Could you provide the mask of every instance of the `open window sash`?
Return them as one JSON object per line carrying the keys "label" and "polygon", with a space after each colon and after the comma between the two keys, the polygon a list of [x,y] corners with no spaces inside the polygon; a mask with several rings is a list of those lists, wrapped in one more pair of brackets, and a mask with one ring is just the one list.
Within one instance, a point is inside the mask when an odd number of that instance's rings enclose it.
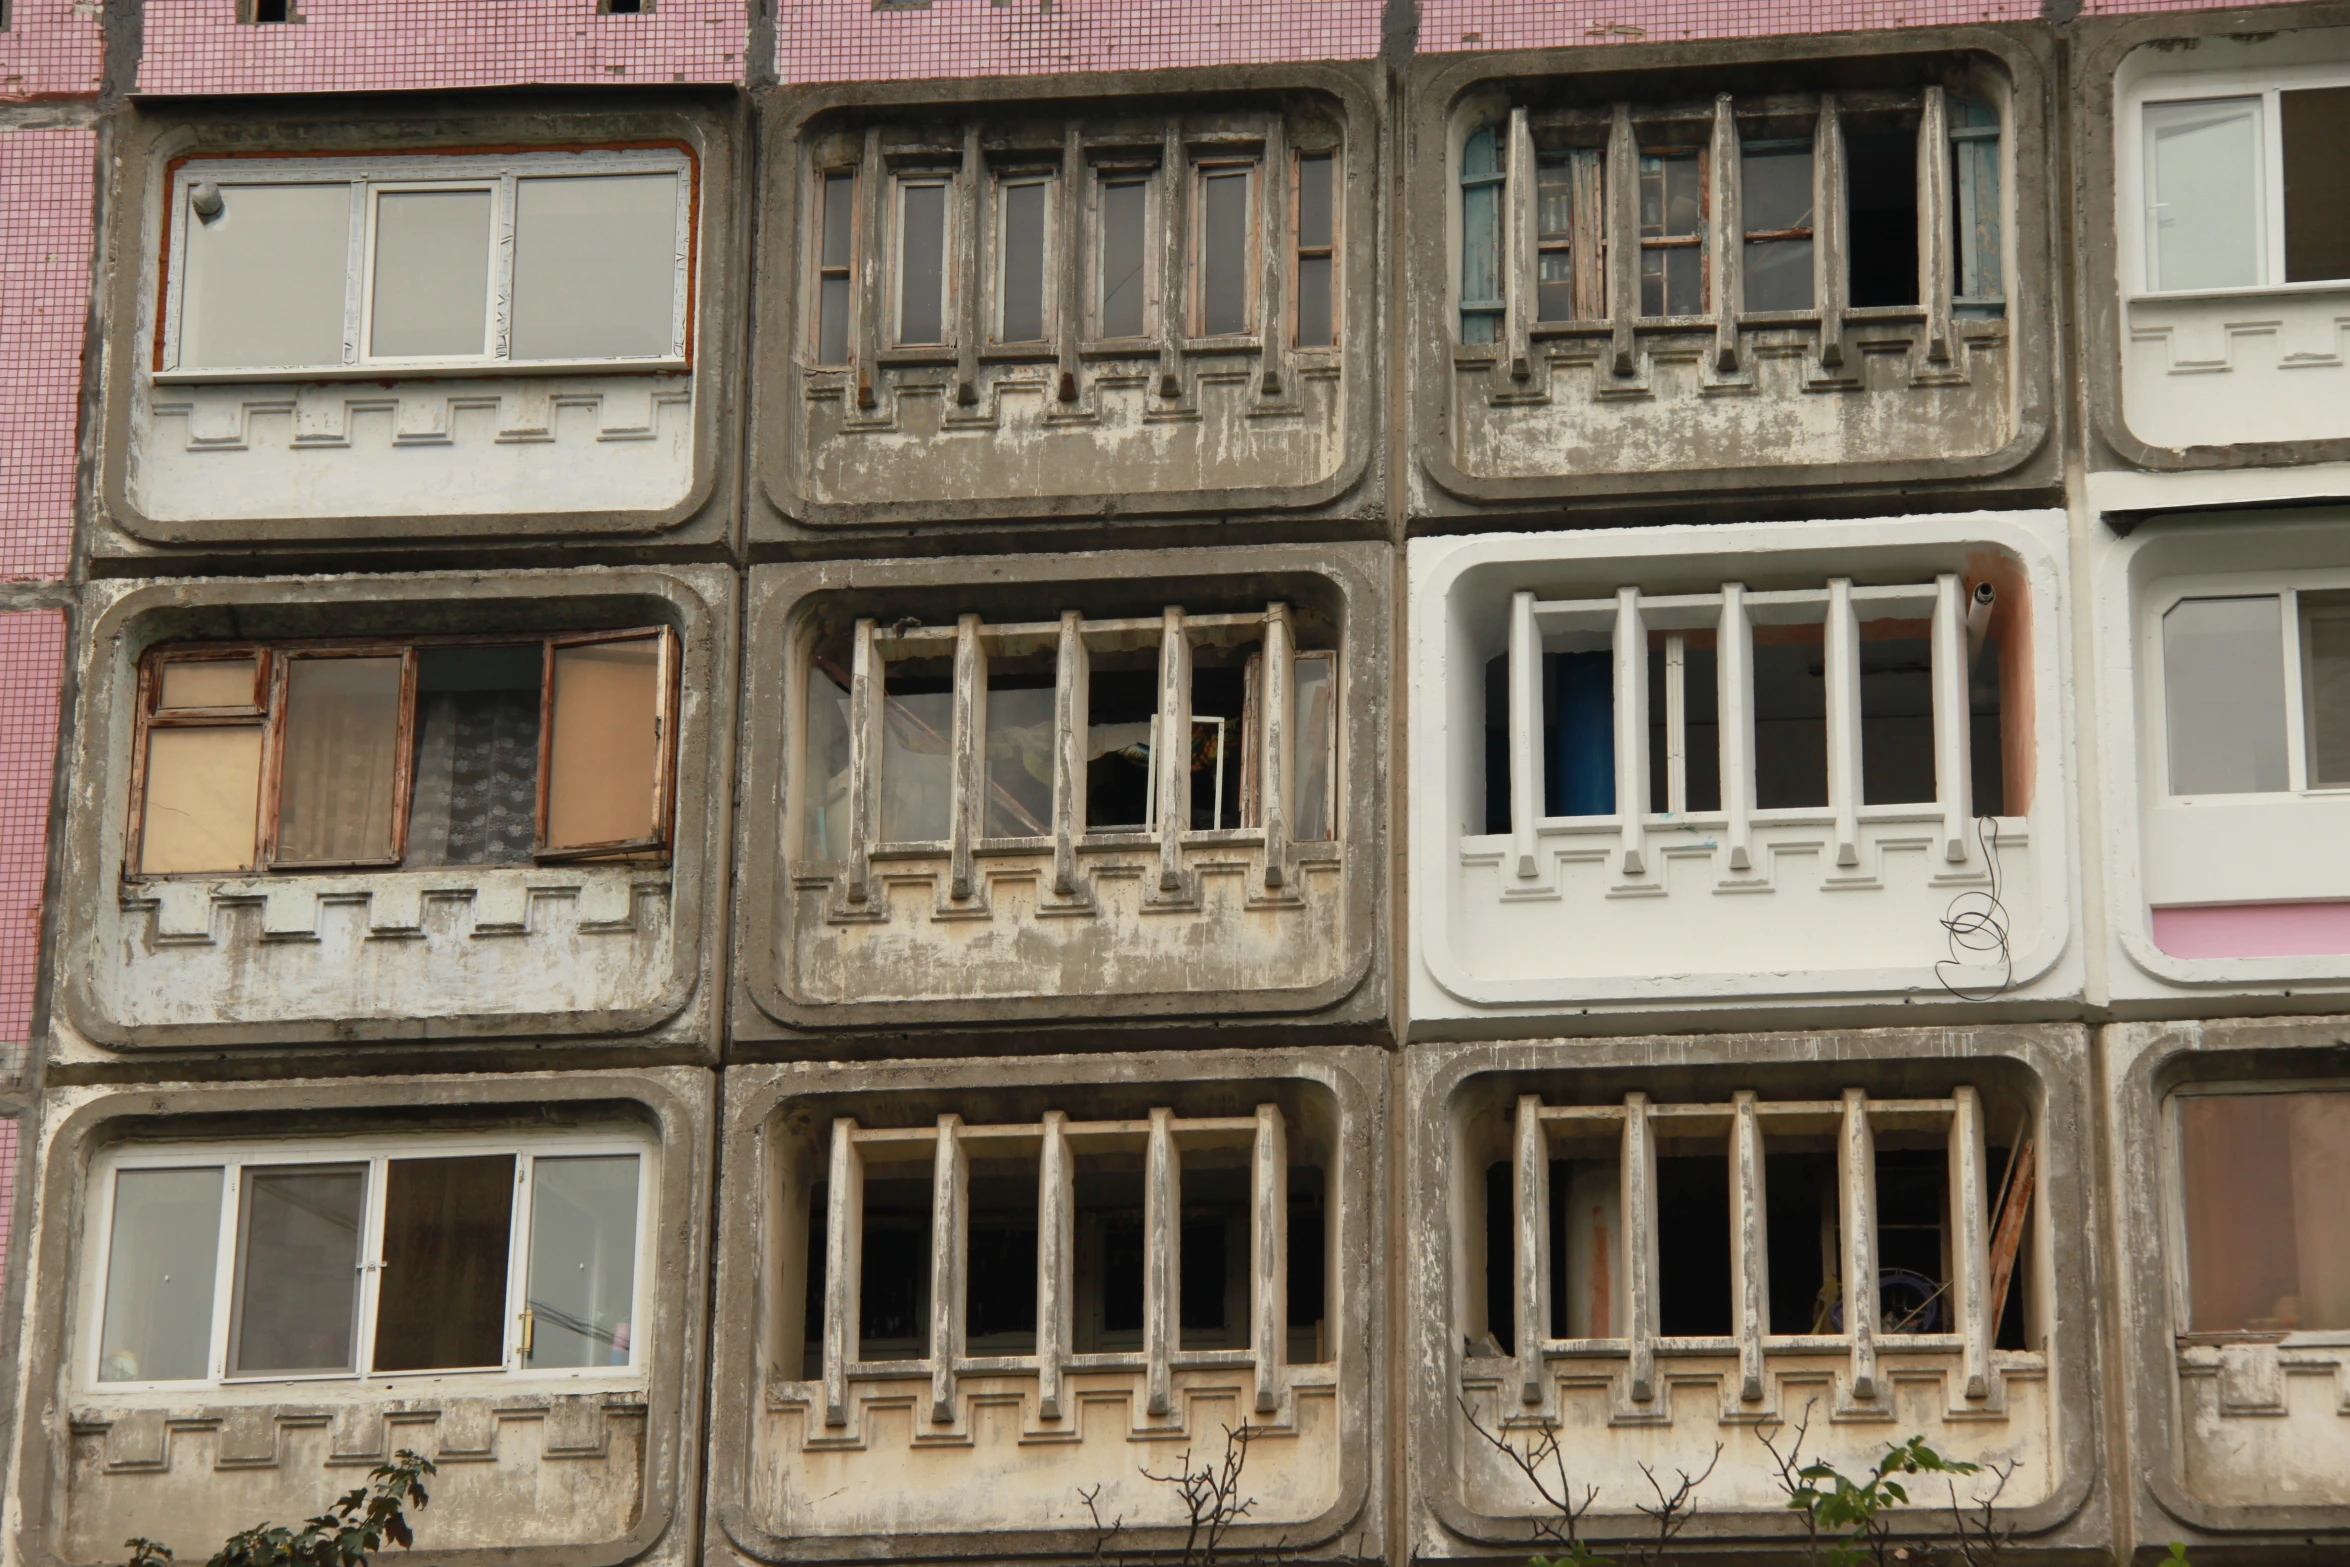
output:
{"label": "open window sash", "polygon": [[416,663],[414,644],[363,645],[276,652],[270,660],[270,718],[262,813],[262,863],[271,870],[397,867],[405,856],[413,781]]}
{"label": "open window sash", "polygon": [[543,684],[535,855],[541,862],[640,856],[667,849],[673,804],[676,713],[678,694],[678,644],[674,630],[664,628],[549,638]]}

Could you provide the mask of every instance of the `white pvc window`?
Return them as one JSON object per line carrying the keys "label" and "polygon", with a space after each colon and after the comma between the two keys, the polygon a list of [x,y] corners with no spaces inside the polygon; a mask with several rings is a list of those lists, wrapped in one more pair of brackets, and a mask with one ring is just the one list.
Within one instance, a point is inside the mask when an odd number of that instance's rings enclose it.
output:
{"label": "white pvc window", "polygon": [[2158,293],[2341,284],[2350,280],[2350,223],[2338,194],[2350,165],[2350,78],[2336,65],[2285,70],[2266,79],[2252,73],[2229,73],[2195,82],[2196,97],[2151,100],[2141,104],[2135,170],[2124,169],[2125,182],[2134,178],[2143,221],[2142,287]]}
{"label": "white pvc window", "polygon": [[2166,793],[2177,799],[2306,793],[2350,789],[2350,591],[2331,573],[2322,582],[2262,592],[2190,591],[2167,601],[2155,627],[2161,673],[2161,715]]}
{"label": "white pvc window", "polygon": [[659,148],[514,155],[495,159],[456,155],[392,157],[366,162],[312,159],[190,160],[172,178],[160,379],[307,377],[422,371],[459,374],[511,369],[684,368],[688,351],[692,177],[687,153]]}
{"label": "white pvc window", "polygon": [[92,1181],[85,1379],[110,1389],[406,1374],[625,1375],[641,1367],[637,1331],[647,1304],[645,1242],[652,1181],[647,1147],[622,1135],[518,1139],[435,1136],[126,1150],[101,1159]]}

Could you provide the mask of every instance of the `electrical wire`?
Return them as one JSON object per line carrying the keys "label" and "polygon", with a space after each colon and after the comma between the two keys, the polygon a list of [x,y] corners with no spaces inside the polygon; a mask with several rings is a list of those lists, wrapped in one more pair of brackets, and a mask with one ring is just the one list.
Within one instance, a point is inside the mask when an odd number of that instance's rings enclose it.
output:
{"label": "electrical wire", "polygon": [[[1978,842],[1984,851],[1989,873],[1989,887],[1964,890],[1953,898],[1940,922],[1948,941],[1950,956],[1934,964],[1937,979],[1950,994],[1965,1001],[1988,1001],[2004,993],[2013,984],[2013,960],[2009,938],[2008,913],[2000,898],[2000,869],[1997,820],[1984,815],[1977,819]],[[1944,970],[1989,964],[1996,963],[2003,972],[1998,983],[1985,990],[1961,989]]]}

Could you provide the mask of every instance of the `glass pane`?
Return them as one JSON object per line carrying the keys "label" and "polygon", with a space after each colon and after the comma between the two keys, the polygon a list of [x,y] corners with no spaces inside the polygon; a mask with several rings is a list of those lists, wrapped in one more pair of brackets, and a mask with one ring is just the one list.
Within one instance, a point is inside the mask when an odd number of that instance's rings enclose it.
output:
{"label": "glass pane", "polygon": [[526,864],[533,857],[544,645],[532,643],[506,646],[424,649],[418,655],[413,799],[405,863],[412,866]]}
{"label": "glass pane", "polygon": [[2147,105],[2145,111],[2149,286],[2162,291],[2252,285],[2265,281],[2259,101],[2246,99]]}
{"label": "glass pane", "polygon": [[908,344],[934,344],[943,343],[946,200],[946,186],[932,183],[901,185],[901,213],[898,342]]}
{"label": "glass pane", "polygon": [[1899,635],[1900,623],[1863,622],[1860,645],[1862,804],[1932,803],[1937,797],[1931,645],[1926,638]]}
{"label": "glass pane", "polygon": [[247,1168],[238,1290],[239,1315],[231,1370],[238,1373],[352,1370],[366,1176],[365,1166]]}
{"label": "glass pane", "polygon": [[1056,690],[1052,676],[1016,676],[1008,680],[990,680],[987,705],[986,763],[988,791],[983,834],[990,837],[1050,836],[1053,795]]}
{"label": "glass pane", "polygon": [[938,842],[949,837],[949,770],[953,699],[951,680],[892,669],[885,678],[882,772],[881,838],[894,842]]}
{"label": "glass pane", "polygon": [[633,1155],[541,1159],[535,1160],[527,1295],[532,1331],[525,1363],[532,1368],[628,1365],[631,1351],[639,1159]]}
{"label": "glass pane", "polygon": [[223,1173],[218,1167],[125,1171],[116,1174],[99,1368],[101,1382],[194,1380],[207,1376],[215,1285]]}
{"label": "glass pane", "polygon": [[1538,318],[1544,322],[1575,319],[1572,258],[1568,252],[1550,251],[1539,256],[1537,288]]}
{"label": "glass pane", "polygon": [[1494,129],[1485,127],[1466,137],[1462,157],[1462,251],[1460,267],[1461,338],[1464,343],[1495,342],[1499,324],[1492,312],[1500,309],[1500,185],[1491,177],[1499,172],[1498,143]]}
{"label": "glass pane", "polygon": [[1201,181],[1201,307],[1203,336],[1218,336],[1250,332],[1248,265],[1250,245],[1249,174],[1246,169],[1209,170]]}
{"label": "glass pane", "polygon": [[1141,336],[1147,329],[1145,307],[1147,184],[1139,180],[1105,182],[1101,190],[1100,213],[1101,243],[1101,305],[1100,334],[1108,338]]}
{"label": "glass pane", "polygon": [[1643,237],[1691,237],[1699,233],[1703,212],[1698,155],[1693,151],[1645,154],[1640,157],[1640,227]]}
{"label": "glass pane", "polygon": [[350,186],[337,184],[221,186],[222,212],[207,223],[188,209],[181,214],[187,235],[178,363],[185,368],[341,365],[343,358],[345,284],[349,268]]}
{"label": "glass pane", "polygon": [[2350,187],[2350,85],[2280,93],[2286,282],[2350,279],[2350,201],[2343,198]]}
{"label": "glass pane", "polygon": [[2164,615],[2164,681],[2168,735],[2170,793],[2183,796],[2282,791],[2288,786],[2280,600],[2264,597],[2183,600]]}
{"label": "glass pane", "polygon": [[256,658],[249,656],[240,658],[166,662],[160,666],[159,708],[165,710],[215,707],[253,708],[256,695]]}
{"label": "glass pane", "polygon": [[1300,157],[1297,166],[1298,190],[1297,244],[1303,248],[1324,248],[1333,244],[1334,224],[1333,159],[1327,155]]}
{"label": "glass pane", "polygon": [[1809,641],[1757,643],[1752,654],[1756,802],[1759,808],[1822,807],[1828,803],[1826,746],[1824,652],[1818,627],[1803,627]]}
{"label": "glass pane", "polygon": [[381,1278],[373,1363],[377,1372],[502,1365],[515,1160],[511,1154],[471,1157],[391,1160],[387,1166]]}
{"label": "glass pane", "polygon": [[1050,183],[1034,180],[1000,186],[1003,205],[1000,340],[1008,342],[1035,342],[1045,337],[1045,245]]}
{"label": "glass pane", "polygon": [[678,175],[667,174],[525,179],[516,184],[511,357],[517,360],[664,356],[673,351],[676,310]]}
{"label": "glass pane", "polygon": [[2350,1330],[2350,1175],[2350,1093],[2334,1091],[2280,1094],[2194,1095],[2179,1100],[2182,1189],[2190,1281],[2189,1330],[2198,1332]]}
{"label": "glass pane", "polygon": [[850,750],[849,692],[845,671],[839,679],[811,655],[805,695],[805,738],[802,751],[803,826],[801,858],[814,861],[838,861],[849,856],[850,790],[849,762]]}
{"label": "glass pane", "polygon": [[1329,346],[1333,341],[1332,256],[1301,257],[1298,264],[1297,345],[1303,347]]}
{"label": "glass pane", "polygon": [[1332,775],[1336,744],[1334,658],[1328,654],[1299,655],[1293,662],[1293,836],[1300,841],[1322,841],[1332,837]]}
{"label": "glass pane", "polygon": [[1745,230],[1750,234],[1798,229],[1809,230],[1813,225],[1813,175],[1811,146],[1807,143],[1795,146],[1767,144],[1745,148],[1741,158],[1741,206]]}
{"label": "glass pane", "polygon": [[1743,255],[1745,308],[1752,312],[1808,310],[1814,305],[1813,239],[1747,241]]}
{"label": "glass pane", "polygon": [[820,266],[847,268],[851,263],[854,223],[855,175],[847,171],[826,174],[823,184],[823,227]]}
{"label": "glass pane", "polygon": [[1099,661],[1088,675],[1086,826],[1090,831],[1139,829],[1146,824],[1153,785],[1150,762],[1158,699],[1157,649],[1153,646],[1145,655],[1127,655],[1123,667],[1105,668]]}
{"label": "glass pane", "polygon": [[1603,815],[1615,811],[1614,659],[1609,651],[1544,654],[1546,682],[1550,694],[1549,763],[1544,769],[1545,815]]}
{"label": "glass pane", "polygon": [[275,859],[285,863],[389,859],[394,854],[394,789],[404,660],[395,656],[348,658],[297,658],[289,660]]}
{"label": "glass pane", "polygon": [[1703,313],[1703,265],[1701,252],[1695,245],[1675,248],[1644,250],[1641,260],[1642,312],[1643,316],[1690,316]]}
{"label": "glass pane", "polygon": [[848,359],[848,325],[851,281],[846,277],[827,277],[821,280],[818,361],[824,364],[845,364]]}
{"label": "glass pane", "polygon": [[370,354],[377,357],[478,356],[485,352],[491,191],[387,192],[378,199],[372,289]]}
{"label": "glass pane", "polygon": [[2350,787],[2350,593],[2303,594],[2299,596],[2304,639],[2302,676],[2305,694],[2309,784],[2314,787]]}
{"label": "glass pane", "polygon": [[549,736],[546,847],[556,849],[649,840],[660,834],[655,816],[663,754],[659,707],[659,641],[651,637],[557,648],[553,661],[552,732]]}
{"label": "glass pane", "polygon": [[1571,233],[1573,225],[1573,182],[1571,162],[1567,155],[1543,156],[1538,164],[1537,205],[1539,236],[1544,239],[1565,237]]}
{"label": "glass pane", "polygon": [[239,871],[253,866],[263,731],[254,725],[233,727],[161,728],[150,730],[140,849],[141,870],[149,874]]}

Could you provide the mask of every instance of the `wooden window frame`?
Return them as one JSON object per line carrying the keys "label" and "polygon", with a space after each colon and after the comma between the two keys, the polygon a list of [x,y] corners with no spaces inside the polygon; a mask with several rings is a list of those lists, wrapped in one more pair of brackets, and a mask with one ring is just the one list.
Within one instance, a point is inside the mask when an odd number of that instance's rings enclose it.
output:
{"label": "wooden window frame", "polygon": [[[1662,233],[1651,237],[1642,223],[1638,232],[1635,283],[1645,283],[1649,254],[1692,248],[1699,256],[1699,301],[1694,315],[1675,315],[1668,309],[1651,316],[1643,309],[1639,318],[1646,321],[1693,320],[1706,316],[1713,307],[1715,290],[1708,237],[1715,206],[1711,148],[1702,142],[1666,142],[1653,145],[1642,143],[1635,148],[1635,177],[1645,184],[1645,172],[1639,166],[1652,157],[1664,162],[1686,157],[1695,160],[1698,185],[1698,211],[1696,229],[1684,234]],[[1669,275],[1660,269],[1660,304],[1669,305]],[[1668,220],[1663,214],[1664,194],[1660,189],[1660,225]]]}
{"label": "wooden window frame", "polygon": [[[1753,244],[1780,241],[1803,240],[1817,245],[1818,213],[1815,205],[1812,224],[1782,229],[1757,229],[1747,226],[1744,220],[1743,195],[1740,203],[1739,242],[1741,249],[1741,282],[1744,280],[1744,248]],[[1740,176],[1743,186],[1743,159],[1749,151],[1765,153],[1789,151],[1800,144],[1806,151],[1813,180],[1816,189],[1819,152],[1816,139],[1809,137],[1759,137],[1750,142],[1742,142],[1738,149],[1741,161]],[[1740,300],[1740,309],[1745,310],[1745,301]]]}
{"label": "wooden window frame", "polygon": [[[546,637],[541,691],[534,862],[553,863],[640,857],[666,850],[673,831],[676,761],[676,715],[679,704],[679,660],[677,633],[667,626],[592,633],[557,634]],[[654,785],[654,832],[650,837],[553,848],[547,844],[557,654],[566,648],[656,639],[655,712],[657,754]]]}
{"label": "wooden window frame", "polygon": [[[1085,338],[1088,347],[1118,346],[1138,353],[1150,350],[1159,340],[1165,308],[1163,284],[1165,198],[1161,164],[1154,158],[1106,158],[1089,163],[1086,195],[1085,306]],[[1138,184],[1143,191],[1142,274],[1143,304],[1141,332],[1111,337],[1105,329],[1104,312],[1107,279],[1102,261],[1107,235],[1103,215],[1103,191],[1110,185]]]}
{"label": "wooden window frame", "polygon": [[[1289,231],[1292,241],[1287,282],[1290,347],[1309,353],[1325,353],[1339,346],[1345,312],[1343,300],[1343,204],[1342,167],[1337,147],[1298,150],[1292,154],[1288,195]],[[1301,291],[1302,262],[1311,259],[1328,259],[1330,276],[1328,342],[1310,345],[1302,342]],[[1302,240],[1302,164],[1319,159],[1330,165],[1330,232],[1327,244],[1308,246]]]}
{"label": "wooden window frame", "polygon": [[[410,641],[344,643],[308,647],[278,646],[270,652],[270,712],[265,750],[260,810],[262,832],[258,866],[262,871],[394,868],[404,862],[414,773],[416,673],[416,645]],[[280,858],[279,839],[292,663],[296,658],[321,660],[397,656],[402,664],[394,747],[392,851],[390,858],[302,861]]]}
{"label": "wooden window frame", "polygon": [[[811,273],[817,281],[810,298],[808,363],[815,368],[842,369],[855,362],[857,342],[858,276],[864,238],[861,170],[854,163],[818,166],[814,171],[811,207],[817,220],[809,225],[812,235]],[[828,211],[827,191],[831,180],[846,179],[849,188],[846,260],[837,266],[825,263]],[[836,362],[822,359],[824,295],[824,283],[836,277],[846,286],[842,329],[843,357]]]}
{"label": "wooden window frame", "polygon": [[[651,625],[592,632],[449,633],[397,638],[309,638],[212,644],[169,644],[146,650],[139,665],[122,879],[126,884],[361,869],[395,870],[405,866],[413,798],[417,711],[417,655],[425,649],[541,645],[542,651],[533,863],[665,859],[674,847],[683,648],[675,627]],[[287,862],[276,857],[286,714],[287,664],[295,657],[353,657],[402,655],[401,711],[394,762],[394,859]],[[555,652],[562,647],[657,638],[655,705],[657,760],[654,802],[656,833],[645,838],[551,849],[545,843]],[[140,870],[151,734],[157,728],[246,727],[263,731],[253,864],[241,869],[174,872]],[[256,660],[256,695],[252,706],[161,710],[161,671],[172,663],[225,661],[247,657]]]}
{"label": "wooden window frame", "polygon": [[[1262,307],[1259,263],[1264,247],[1263,181],[1266,176],[1263,158],[1256,154],[1226,153],[1218,151],[1191,158],[1187,255],[1189,274],[1187,335],[1192,342],[1215,344],[1255,342],[1260,338],[1256,324]],[[1243,206],[1248,218],[1241,262],[1244,293],[1243,318],[1251,324],[1238,333],[1211,334],[1206,331],[1206,289],[1207,273],[1205,207],[1208,180],[1231,177],[1237,171],[1246,181]]]}
{"label": "wooden window frame", "polygon": [[[912,165],[890,170],[886,216],[890,245],[884,267],[888,350],[918,354],[948,351],[957,347],[961,287],[957,262],[963,237],[957,232],[965,220],[959,198],[963,176],[958,170],[931,165]],[[905,195],[913,187],[935,187],[943,190],[940,242],[940,337],[934,341],[912,342],[904,338],[905,274]]]}
{"label": "wooden window frame", "polygon": [[[990,208],[987,220],[989,263],[987,267],[986,340],[990,349],[1031,353],[1054,343],[1059,335],[1060,299],[1065,247],[1061,233],[1061,171],[1055,166],[1024,160],[990,168],[988,185]],[[1005,270],[1009,254],[1005,236],[1009,210],[1005,195],[1009,186],[1039,184],[1046,191],[1041,260],[1041,331],[1037,337],[1014,339],[1004,336],[1003,320],[1006,303]]]}

